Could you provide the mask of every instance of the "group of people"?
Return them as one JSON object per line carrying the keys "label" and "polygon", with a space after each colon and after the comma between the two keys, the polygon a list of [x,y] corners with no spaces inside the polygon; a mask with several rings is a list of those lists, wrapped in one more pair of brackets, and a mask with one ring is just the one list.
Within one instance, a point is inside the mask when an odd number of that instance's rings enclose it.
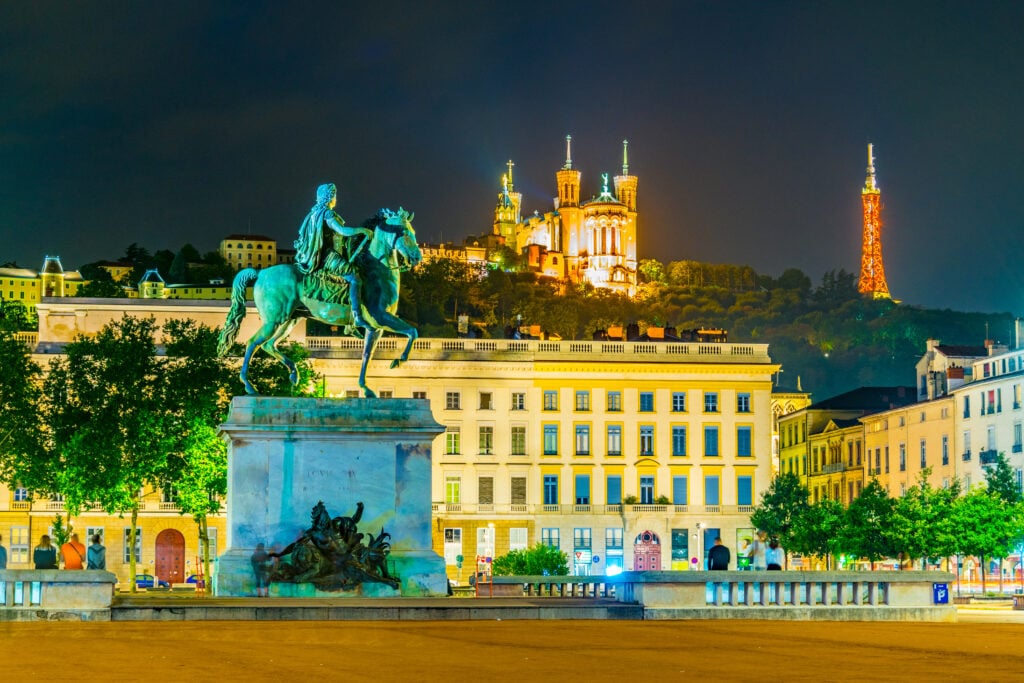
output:
{"label": "group of people", "polygon": [[[746,555],[750,562],[751,569],[773,571],[782,570],[784,562],[784,552],[779,543],[777,538],[773,537],[767,540],[764,532],[758,531],[750,544]],[[721,537],[716,537],[713,545],[708,551],[708,570],[724,571],[728,570],[731,559],[731,554],[727,546],[723,544]]]}
{"label": "group of people", "polygon": [[[79,570],[83,569],[106,570],[105,548],[102,544],[100,534],[92,536],[92,544],[87,548],[80,542],[78,534],[73,533],[68,542],[62,545],[59,549],[64,568],[68,570]],[[52,544],[50,536],[45,534],[41,538],[33,553],[34,569],[58,569],[58,548]],[[8,561],[8,554],[6,549],[2,544],[2,536],[0,536],[0,569],[5,569]]]}

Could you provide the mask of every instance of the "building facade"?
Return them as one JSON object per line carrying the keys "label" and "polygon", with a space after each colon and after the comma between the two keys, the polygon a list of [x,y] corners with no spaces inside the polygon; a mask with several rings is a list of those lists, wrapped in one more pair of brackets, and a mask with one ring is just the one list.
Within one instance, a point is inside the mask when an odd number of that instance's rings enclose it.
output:
{"label": "building facade", "polygon": [[65,271],[58,256],[46,256],[40,271],[23,268],[0,267],[0,300],[21,302],[31,313],[42,299],[48,297],[74,297],[77,291],[85,282],[78,271]]}

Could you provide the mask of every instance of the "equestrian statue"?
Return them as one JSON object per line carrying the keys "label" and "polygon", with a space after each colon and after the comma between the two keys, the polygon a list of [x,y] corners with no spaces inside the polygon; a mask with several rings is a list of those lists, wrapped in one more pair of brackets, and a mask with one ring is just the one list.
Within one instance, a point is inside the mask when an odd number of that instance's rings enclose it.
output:
{"label": "equestrian statue", "polygon": [[298,383],[298,372],[294,363],[277,348],[278,342],[285,338],[301,318],[312,318],[330,325],[344,326],[352,334],[361,329],[364,339],[359,384],[366,398],[377,396],[366,384],[366,371],[377,342],[385,330],[408,338],[402,354],[391,363],[393,369],[407,360],[418,334],[417,329],[396,315],[399,297],[400,273],[417,265],[423,259],[412,226],[413,215],[400,208],[396,213],[384,208],[359,227],[347,226],[334,210],[336,203],[336,186],[325,183],[317,189],[317,200],[300,227],[294,264],[278,264],[262,270],[247,268],[240,271],[233,281],[231,304],[218,344],[218,355],[226,355],[234,343],[246,311],[245,299],[248,286],[253,286],[253,295],[262,324],[247,343],[239,376],[248,395],[259,395],[248,378],[248,367],[254,351],[261,348],[288,368],[291,383]]}

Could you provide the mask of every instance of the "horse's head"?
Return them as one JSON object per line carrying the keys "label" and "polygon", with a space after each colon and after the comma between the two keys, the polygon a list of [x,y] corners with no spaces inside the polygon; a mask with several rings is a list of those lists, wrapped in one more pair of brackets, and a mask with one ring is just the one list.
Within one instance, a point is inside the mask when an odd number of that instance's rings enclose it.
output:
{"label": "horse's head", "polygon": [[384,208],[380,215],[383,220],[376,225],[376,239],[383,240],[387,246],[387,251],[397,259],[397,266],[402,270],[409,270],[421,262],[422,256],[412,224],[414,213],[409,213],[400,207],[396,213]]}

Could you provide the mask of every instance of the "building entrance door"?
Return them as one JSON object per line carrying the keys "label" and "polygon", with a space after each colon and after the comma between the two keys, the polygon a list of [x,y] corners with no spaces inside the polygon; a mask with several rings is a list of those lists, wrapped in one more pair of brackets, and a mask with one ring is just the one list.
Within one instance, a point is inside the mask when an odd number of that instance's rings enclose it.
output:
{"label": "building entrance door", "polygon": [[635,571],[661,570],[661,547],[660,540],[657,535],[650,531],[644,531],[636,537],[634,545],[634,558],[633,565]]}
{"label": "building entrance door", "polygon": [[155,572],[157,579],[165,581],[171,584],[184,582],[185,544],[183,535],[175,529],[165,529],[159,533],[156,539],[155,564]]}

